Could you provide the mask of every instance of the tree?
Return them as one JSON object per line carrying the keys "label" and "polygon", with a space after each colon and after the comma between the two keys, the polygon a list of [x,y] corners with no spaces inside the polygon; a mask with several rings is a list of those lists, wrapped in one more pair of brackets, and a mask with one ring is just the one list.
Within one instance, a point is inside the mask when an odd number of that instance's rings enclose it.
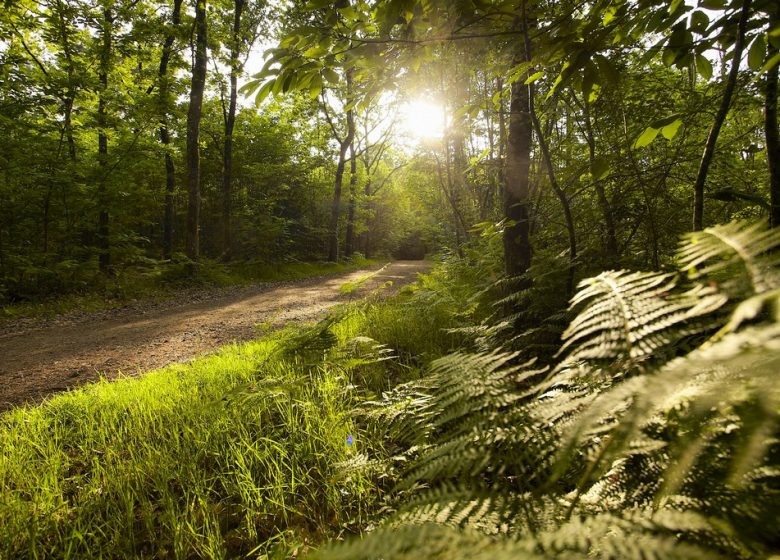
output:
{"label": "tree", "polygon": [[196,0],[195,35],[195,49],[190,92],[190,100],[187,118],[187,147],[186,151],[187,165],[188,206],[187,225],[187,241],[186,245],[187,255],[191,261],[198,261],[200,252],[199,232],[200,224],[200,125],[207,66],[207,43],[206,0]]}

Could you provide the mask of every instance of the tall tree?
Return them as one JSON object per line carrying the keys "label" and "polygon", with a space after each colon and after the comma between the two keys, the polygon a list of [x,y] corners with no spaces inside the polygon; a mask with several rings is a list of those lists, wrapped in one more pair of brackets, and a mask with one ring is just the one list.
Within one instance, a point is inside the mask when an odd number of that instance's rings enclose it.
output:
{"label": "tall tree", "polygon": [[334,181],[334,187],[330,218],[328,238],[328,260],[334,262],[339,261],[340,230],[339,226],[341,211],[341,199],[343,179],[346,163],[347,152],[352,144],[355,133],[354,107],[352,106],[353,82],[352,73],[350,69],[346,73],[346,81],[345,106],[349,107],[346,111],[346,131],[340,133],[328,112],[327,103],[323,100],[323,110],[332,132],[339,145],[338,158]]}
{"label": "tall tree", "polygon": [[223,254],[226,258],[230,257],[232,250],[232,241],[231,237],[232,225],[232,183],[233,161],[233,132],[235,125],[237,97],[237,80],[241,71],[240,56],[242,43],[241,30],[241,20],[246,0],[235,0],[233,22],[230,39],[230,53],[229,57],[230,77],[230,87],[228,105],[226,110],[223,105],[224,130],[222,193],[223,204],[222,231]]}
{"label": "tall tree", "polygon": [[174,227],[175,167],[170,148],[171,141],[169,129],[169,116],[172,102],[169,66],[174,44],[181,18],[181,7],[184,0],[174,0],[171,17],[172,26],[166,33],[160,60],[158,73],[159,89],[158,96],[160,108],[159,138],[163,148],[166,174],[165,202],[163,228],[163,258],[170,259],[172,255]]}
{"label": "tall tree", "polygon": [[703,227],[704,191],[708,173],[714,154],[719,134],[730,108],[736,84],[745,44],[745,38],[752,0],[743,0],[736,32],[736,39],[732,56],[731,67],[727,78],[721,103],[708,135],[693,188],[694,193],[693,214],[693,231],[700,231]]}
{"label": "tall tree", "polygon": [[[504,232],[504,251],[506,272],[510,276],[517,276],[526,272],[531,265],[532,253],[530,234],[530,176],[531,150],[533,123],[531,118],[530,93],[529,87],[523,78],[515,80],[511,85],[506,162],[504,172],[504,213],[507,221]],[[521,15],[515,18],[515,28],[521,32],[525,40],[517,42],[514,66],[527,65],[530,57],[528,50],[531,40],[525,13],[526,6],[524,0],[521,6]]]}
{"label": "tall tree", "polygon": [[191,261],[198,261],[200,254],[199,232],[200,224],[200,148],[199,144],[200,132],[200,125],[207,66],[207,37],[206,0],[196,0],[195,35],[195,52],[192,74],[189,105],[187,119],[187,131],[186,150],[187,172],[188,202],[186,252]]}
{"label": "tall tree", "polygon": [[99,83],[97,116],[98,138],[98,159],[99,171],[97,196],[99,212],[97,234],[100,270],[104,273],[108,272],[110,264],[109,216],[109,201],[107,183],[109,178],[108,161],[108,130],[107,109],[108,79],[111,68],[114,16],[112,12],[112,3],[107,3],[102,8],[102,18],[100,28],[100,50],[98,68],[98,77]]}

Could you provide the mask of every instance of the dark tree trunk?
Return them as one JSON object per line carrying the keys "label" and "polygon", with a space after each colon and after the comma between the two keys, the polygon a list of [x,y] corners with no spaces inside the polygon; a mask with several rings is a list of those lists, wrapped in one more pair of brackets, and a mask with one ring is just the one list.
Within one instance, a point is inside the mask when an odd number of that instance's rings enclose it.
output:
{"label": "dark tree trunk", "polygon": [[[504,213],[507,220],[503,238],[506,273],[512,277],[524,274],[531,265],[532,251],[530,236],[530,157],[533,127],[530,110],[530,92],[522,77],[511,84],[511,89],[506,160],[504,171]],[[519,53],[514,62],[518,64],[527,59],[524,53]]]}
{"label": "dark tree trunk", "polygon": [[230,64],[230,88],[228,108],[225,116],[222,189],[223,205],[223,257],[229,259],[232,253],[232,185],[233,155],[233,132],[235,124],[237,97],[237,81],[240,70],[239,66],[240,42],[240,29],[242,12],[244,7],[244,0],[235,0],[234,18],[231,41]]}
{"label": "dark tree trunk", "polygon": [[167,34],[163,46],[158,74],[160,91],[159,95],[161,116],[159,131],[160,140],[164,150],[164,157],[166,172],[165,202],[163,226],[163,258],[168,259],[172,258],[174,227],[173,229],[174,215],[175,169],[173,159],[170,153],[170,136],[168,128],[168,115],[171,103],[168,67],[175,39],[175,29],[179,26],[181,7],[183,0],[174,0],[172,14],[173,30]]}
{"label": "dark tree trunk", "polygon": [[186,149],[188,200],[187,231],[186,249],[187,255],[191,261],[199,260],[200,190],[199,130],[202,111],[202,106],[207,66],[207,36],[206,13],[206,0],[197,0],[196,8],[195,31],[196,36],[195,59],[192,74],[190,97],[187,120],[187,136]]}
{"label": "dark tree trunk", "polygon": [[[780,226],[780,135],[778,131],[777,109],[778,99],[778,67],[776,64],[771,70],[767,71],[766,78],[765,103],[765,134],[768,166],[769,170],[770,200],[771,204],[770,217],[770,224],[772,228]],[[770,29],[778,23],[777,7],[770,21]],[[777,54],[778,49],[773,47],[770,42],[768,49],[768,58]]]}
{"label": "dark tree trunk", "polygon": [[[329,231],[328,260],[336,263],[339,259],[339,243],[340,237],[339,226],[339,222],[341,207],[341,194],[343,181],[343,177],[346,161],[346,153],[353,140],[355,132],[354,109],[349,109],[346,116],[347,124],[347,130],[346,137],[340,143],[340,149],[334,184],[334,193],[332,205]],[[351,92],[352,80],[351,75],[348,71],[346,76],[347,88],[347,99],[351,101]]]}
{"label": "dark tree trunk", "polygon": [[107,185],[108,177],[108,165],[107,106],[106,95],[108,87],[108,77],[112,45],[112,34],[113,16],[110,9],[104,9],[103,13],[102,36],[102,46],[99,65],[98,76],[100,87],[98,99],[97,125],[98,129],[98,153],[99,175],[97,199],[99,215],[98,219],[97,238],[99,257],[99,267],[101,272],[106,273],[110,270],[109,218]]}
{"label": "dark tree trunk", "polygon": [[357,194],[356,190],[357,182],[357,161],[353,139],[350,145],[350,171],[349,192],[350,196],[348,210],[346,237],[345,248],[345,255],[348,259],[354,253],[355,239],[355,219],[357,200]]}
{"label": "dark tree trunk", "polygon": [[704,189],[709,168],[713,158],[718,137],[729,110],[738,75],[744,47],[746,28],[750,12],[751,0],[744,0],[741,11],[731,65],[720,107],[710,130],[700,164],[694,186],[693,231],[703,230]]}

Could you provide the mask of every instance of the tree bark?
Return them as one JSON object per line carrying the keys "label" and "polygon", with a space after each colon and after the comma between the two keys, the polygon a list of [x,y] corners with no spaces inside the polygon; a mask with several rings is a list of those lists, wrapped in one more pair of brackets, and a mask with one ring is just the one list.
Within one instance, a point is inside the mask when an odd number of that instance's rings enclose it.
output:
{"label": "tree bark", "polygon": [[[768,165],[769,169],[769,184],[771,208],[770,213],[770,224],[772,228],[780,226],[780,134],[778,130],[777,110],[778,98],[778,67],[776,64],[771,70],[767,71],[765,87],[765,120],[764,125]],[[772,58],[779,50],[773,47],[770,42],[768,46],[768,58]],[[770,29],[777,24],[779,18],[776,10],[770,20]]]}
{"label": "tree bark", "polygon": [[199,130],[202,111],[202,106],[207,65],[207,36],[206,13],[206,0],[197,0],[196,8],[195,31],[196,36],[195,59],[193,68],[187,122],[187,137],[186,148],[187,170],[188,204],[186,250],[188,258],[192,261],[197,261],[200,255],[199,238],[200,214],[200,173]]}
{"label": "tree bark", "polygon": [[99,174],[97,198],[99,215],[98,220],[97,236],[99,268],[102,273],[108,273],[110,265],[109,217],[107,185],[108,171],[107,103],[106,97],[108,86],[108,75],[110,68],[110,61],[112,46],[112,28],[114,19],[110,8],[104,8],[101,33],[102,45],[98,71],[99,87],[97,116],[98,138],[98,156]]}
{"label": "tree bark", "polygon": [[170,89],[168,67],[175,39],[175,30],[179,27],[181,7],[183,0],[174,0],[172,14],[172,20],[173,30],[166,35],[163,47],[158,74],[159,78],[160,123],[159,132],[160,140],[164,150],[164,157],[166,172],[166,180],[163,231],[163,259],[171,259],[173,250],[174,216],[175,170],[173,159],[170,153],[170,136],[168,128],[168,115],[170,108]]}
{"label": "tree bark", "polygon": [[693,230],[698,231],[703,230],[704,189],[709,168],[713,158],[718,137],[729,110],[738,75],[744,47],[746,28],[750,12],[751,0],[744,0],[741,11],[730,69],[721,103],[717,114],[709,132],[693,189],[694,193]]}
{"label": "tree bark", "polygon": [[[524,79],[520,78],[511,85],[511,90],[506,161],[504,172],[504,213],[507,221],[503,238],[506,273],[512,277],[524,274],[530,268],[532,257],[532,248],[530,238],[530,158],[533,126],[531,120],[529,87],[523,83]],[[525,53],[519,52],[515,57],[514,64],[516,65],[526,60]],[[527,35],[527,28],[522,30]]]}
{"label": "tree bark", "polygon": [[350,144],[350,171],[349,192],[350,196],[348,210],[346,237],[345,248],[345,255],[347,258],[351,257],[354,251],[355,241],[355,219],[357,200],[357,160],[355,152],[354,139]]}
{"label": "tree bark", "polygon": [[232,253],[232,182],[233,160],[233,133],[235,122],[237,98],[237,81],[239,72],[240,36],[241,17],[244,6],[244,0],[235,0],[234,18],[231,39],[230,64],[230,89],[228,109],[225,115],[222,188],[223,206],[223,258],[229,259]]}

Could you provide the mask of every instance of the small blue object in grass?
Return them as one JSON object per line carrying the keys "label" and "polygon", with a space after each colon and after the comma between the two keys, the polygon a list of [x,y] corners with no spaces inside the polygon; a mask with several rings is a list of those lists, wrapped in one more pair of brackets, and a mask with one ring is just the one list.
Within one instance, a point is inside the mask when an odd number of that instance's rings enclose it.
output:
{"label": "small blue object in grass", "polygon": [[354,436],[352,435],[348,435],[346,439],[346,444],[351,447],[353,445],[354,441]]}

